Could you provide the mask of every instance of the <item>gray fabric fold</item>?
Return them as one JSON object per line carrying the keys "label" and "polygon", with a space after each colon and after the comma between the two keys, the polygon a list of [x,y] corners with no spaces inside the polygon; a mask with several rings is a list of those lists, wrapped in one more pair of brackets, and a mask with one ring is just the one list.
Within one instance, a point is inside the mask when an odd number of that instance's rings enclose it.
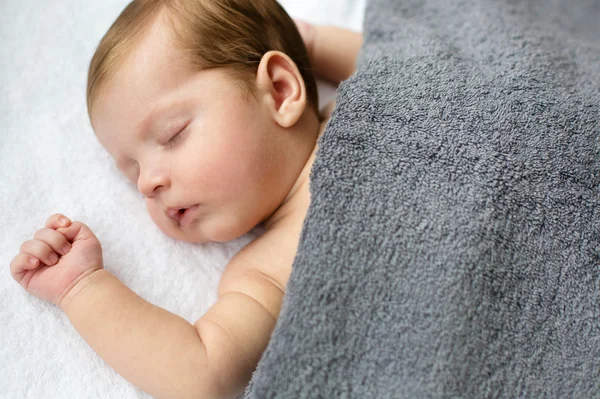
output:
{"label": "gray fabric fold", "polygon": [[571,1],[543,0],[372,0],[367,6],[364,29],[365,39],[355,75],[339,87],[335,112],[321,140],[311,176],[311,202],[280,317],[268,347],[246,393],[246,398],[535,398],[600,398],[600,1],[585,0]]}

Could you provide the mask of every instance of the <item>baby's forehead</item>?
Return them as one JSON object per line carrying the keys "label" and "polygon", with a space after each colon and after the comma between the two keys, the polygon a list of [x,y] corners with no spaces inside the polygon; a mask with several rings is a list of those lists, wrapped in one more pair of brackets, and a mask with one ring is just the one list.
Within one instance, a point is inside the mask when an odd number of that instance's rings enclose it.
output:
{"label": "baby's forehead", "polygon": [[161,82],[165,79],[156,80],[160,77],[169,77],[175,75],[179,72],[188,72],[194,69],[190,58],[180,46],[170,25],[161,14],[152,19],[138,34],[132,37],[120,51],[112,50],[109,61],[105,61],[97,89],[98,92],[113,90],[118,91],[126,91],[130,86],[123,83],[134,81],[147,86]]}
{"label": "baby's forehead", "polygon": [[105,117],[114,118],[121,114],[135,120],[145,119],[147,113],[153,111],[157,100],[165,98],[161,102],[168,101],[171,95],[177,88],[184,87],[185,83],[194,72],[190,68],[167,56],[148,56],[148,54],[135,54],[134,56],[126,60],[115,72],[98,93],[91,111],[92,119]]}

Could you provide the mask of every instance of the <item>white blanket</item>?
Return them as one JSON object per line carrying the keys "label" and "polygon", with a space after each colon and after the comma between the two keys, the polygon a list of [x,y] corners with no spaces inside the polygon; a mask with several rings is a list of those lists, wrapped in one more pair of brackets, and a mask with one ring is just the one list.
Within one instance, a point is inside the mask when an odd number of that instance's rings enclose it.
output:
{"label": "white blanket", "polygon": [[[174,241],[161,233],[146,213],[142,198],[118,172],[93,135],[86,113],[85,92],[88,63],[99,40],[128,1],[120,0],[92,1],[72,0],[48,1],[26,0],[3,0],[0,4],[0,222],[3,230],[0,243],[0,264],[4,270],[0,274],[0,398],[143,398],[148,396],[115,373],[87,345],[74,330],[61,310],[26,293],[10,276],[9,263],[18,252],[22,242],[30,238],[52,213],[61,212],[90,226],[103,244],[105,267],[144,298],[193,322],[214,303],[219,277],[229,258],[252,238],[252,234],[227,244],[193,245]],[[339,25],[357,30],[361,28],[365,0],[283,0],[282,4],[292,16],[313,22]],[[321,98],[331,98],[334,92],[321,86]]]}

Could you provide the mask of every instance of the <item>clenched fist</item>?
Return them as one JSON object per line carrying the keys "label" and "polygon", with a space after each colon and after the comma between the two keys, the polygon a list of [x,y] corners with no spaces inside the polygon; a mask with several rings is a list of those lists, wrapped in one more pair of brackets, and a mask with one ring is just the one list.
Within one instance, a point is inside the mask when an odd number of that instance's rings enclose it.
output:
{"label": "clenched fist", "polygon": [[91,230],[84,224],[80,222],[72,222],[66,217],[60,214],[55,214],[48,219],[44,227],[35,233],[32,240],[25,241],[21,246],[20,253],[14,257],[10,265],[11,274],[16,281],[30,293],[53,304],[60,305],[64,297],[82,280],[96,271],[103,268],[102,250],[100,242]]}

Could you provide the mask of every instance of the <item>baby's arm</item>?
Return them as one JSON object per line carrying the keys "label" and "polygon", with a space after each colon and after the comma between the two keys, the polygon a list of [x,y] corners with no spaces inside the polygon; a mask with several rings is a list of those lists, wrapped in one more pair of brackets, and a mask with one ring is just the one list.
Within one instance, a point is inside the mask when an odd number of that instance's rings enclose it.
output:
{"label": "baby's arm", "polygon": [[81,223],[68,221],[61,225],[62,215],[55,215],[49,219],[45,228],[36,232],[33,239],[24,243],[20,252],[11,263],[12,276],[30,293],[61,306],[76,329],[94,350],[112,367],[131,382],[155,396],[170,398],[202,398],[233,397],[242,392],[267,344],[280,308],[283,294],[281,289],[251,267],[256,252],[270,245],[267,233],[240,252],[228,266],[228,277],[222,279],[217,303],[193,325],[182,318],[149,303],[137,295],[102,267],[102,250],[99,242],[89,228]]}
{"label": "baby's arm", "polygon": [[[125,378],[146,391],[160,398],[232,398],[241,393],[251,376],[268,341],[275,323],[275,316],[267,308],[274,309],[280,292],[267,281],[250,275],[238,283],[240,289],[232,290],[220,295],[215,305],[193,325],[182,318],[149,303],[137,295],[106,270],[96,271],[76,292],[66,297],[62,307],[75,328],[95,351],[111,366]],[[261,300],[254,299],[255,293],[260,290]]]}
{"label": "baby's arm", "polygon": [[107,271],[103,270],[95,273],[81,289],[68,297],[62,306],[73,325],[86,341],[106,362],[127,379],[144,390],[160,398],[232,398],[242,393],[258,363],[273,330],[282,298],[282,291],[258,274],[247,273],[232,284],[222,279],[219,297],[216,303],[193,325],[182,318],[147,302],[133,292]]}
{"label": "baby's arm", "polygon": [[357,57],[363,40],[363,34],[334,26],[315,25],[307,23],[303,21],[296,21],[297,26],[302,36],[308,51],[311,62],[317,76],[332,81],[336,84],[350,77],[354,71]]}

